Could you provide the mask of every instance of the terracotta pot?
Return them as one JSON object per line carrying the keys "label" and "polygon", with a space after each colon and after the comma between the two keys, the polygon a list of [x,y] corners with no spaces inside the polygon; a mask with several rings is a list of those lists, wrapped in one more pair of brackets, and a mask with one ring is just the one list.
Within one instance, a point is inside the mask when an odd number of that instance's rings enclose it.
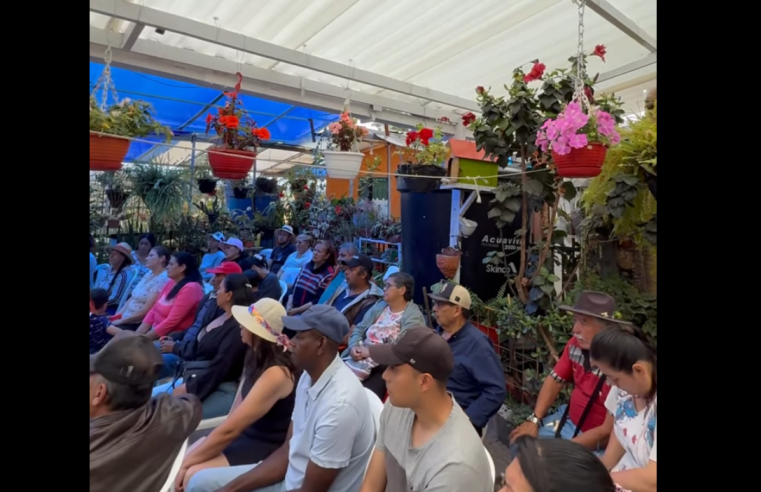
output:
{"label": "terracotta pot", "polygon": [[213,173],[216,177],[224,179],[242,179],[246,178],[253,165],[255,164],[256,156],[256,152],[230,149],[216,148],[208,151],[209,163]]}
{"label": "terracotta pot", "polygon": [[565,155],[560,155],[553,151],[551,153],[554,162],[556,166],[557,175],[566,178],[591,178],[599,175],[607,153],[607,147],[598,142],[593,142],[580,149],[572,149],[571,152]]}
{"label": "terracotta pot", "polygon": [[122,168],[122,164],[130,147],[131,141],[123,138],[100,135],[90,134],[90,170],[97,171],[115,171]]}
{"label": "terracotta pot", "polygon": [[119,228],[120,224],[120,220],[116,219],[108,219],[107,222],[107,227],[110,228]]}
{"label": "terracotta pot", "polygon": [[436,264],[439,269],[446,279],[451,280],[456,274],[460,264],[460,256],[450,256],[442,254],[436,254]]}

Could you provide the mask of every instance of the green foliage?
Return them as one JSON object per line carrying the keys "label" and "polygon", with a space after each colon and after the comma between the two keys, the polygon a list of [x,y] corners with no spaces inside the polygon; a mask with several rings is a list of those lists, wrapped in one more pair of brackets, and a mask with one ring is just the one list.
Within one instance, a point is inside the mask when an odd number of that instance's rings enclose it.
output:
{"label": "green foliage", "polygon": [[512,223],[514,221],[516,213],[521,209],[522,195],[521,187],[511,182],[502,182],[494,191],[495,197],[488,203],[493,206],[488,212],[487,216],[495,221],[498,228],[501,228]]}
{"label": "green foliage", "polygon": [[159,158],[143,163],[137,163],[129,168],[126,172],[130,179],[133,194],[142,199],[151,214],[151,221],[150,230],[155,231],[161,226],[168,226],[177,223],[183,212],[185,199],[187,191],[187,179],[186,172],[181,168],[166,165]]}
{"label": "green foliage", "polygon": [[90,96],[90,131],[94,131],[113,135],[136,138],[141,138],[153,134],[165,136],[167,142],[171,140],[172,134],[170,128],[160,124],[155,120],[153,107],[148,103],[143,101],[126,99],[109,106],[103,112],[94,96]]}

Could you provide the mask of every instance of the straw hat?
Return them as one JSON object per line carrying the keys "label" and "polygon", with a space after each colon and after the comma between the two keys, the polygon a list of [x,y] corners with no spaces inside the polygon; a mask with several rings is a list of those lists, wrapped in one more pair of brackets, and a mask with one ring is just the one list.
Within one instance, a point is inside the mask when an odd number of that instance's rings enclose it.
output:
{"label": "straw hat", "polygon": [[132,264],[134,260],[133,261],[132,254],[132,249],[130,245],[126,242],[122,242],[112,247],[107,248],[109,252],[113,250],[118,252],[122,254],[126,258],[127,264]]}
{"label": "straw hat", "polygon": [[233,317],[238,321],[240,325],[248,330],[255,335],[271,343],[277,343],[278,337],[282,334],[283,326],[282,318],[287,315],[285,309],[278,301],[269,298],[265,298],[260,300],[248,307],[244,306],[233,306],[232,311]]}

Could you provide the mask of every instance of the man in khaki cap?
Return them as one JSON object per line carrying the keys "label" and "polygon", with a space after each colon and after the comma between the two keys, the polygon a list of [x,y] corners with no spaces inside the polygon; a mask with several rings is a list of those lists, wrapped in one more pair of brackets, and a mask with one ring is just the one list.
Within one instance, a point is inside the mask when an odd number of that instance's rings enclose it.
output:
{"label": "man in khaki cap", "polygon": [[452,282],[446,282],[438,293],[428,295],[433,301],[433,311],[439,325],[436,330],[448,342],[454,358],[454,368],[447,382],[447,390],[453,394],[457,402],[463,409],[479,435],[483,434],[483,429],[500,408],[506,396],[506,388],[503,368],[490,340],[469,321],[471,304],[471,298],[467,289]]}

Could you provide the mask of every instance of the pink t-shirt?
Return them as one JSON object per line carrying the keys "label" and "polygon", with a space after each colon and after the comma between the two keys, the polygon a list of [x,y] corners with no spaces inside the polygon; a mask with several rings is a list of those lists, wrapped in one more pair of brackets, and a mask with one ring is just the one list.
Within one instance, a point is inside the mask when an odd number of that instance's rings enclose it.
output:
{"label": "pink t-shirt", "polygon": [[173,299],[167,300],[167,296],[176,283],[170,279],[163,288],[157,301],[145,317],[144,322],[152,326],[153,331],[160,336],[165,336],[170,333],[184,331],[192,325],[200,302],[204,294],[202,286],[196,282],[190,282],[183,286]]}

